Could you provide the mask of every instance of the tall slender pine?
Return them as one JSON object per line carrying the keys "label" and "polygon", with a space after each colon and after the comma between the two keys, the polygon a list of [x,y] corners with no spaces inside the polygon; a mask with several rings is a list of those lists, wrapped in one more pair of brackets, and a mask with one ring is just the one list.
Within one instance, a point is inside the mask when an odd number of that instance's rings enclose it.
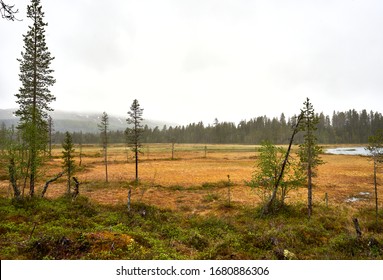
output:
{"label": "tall slender pine", "polygon": [[99,122],[98,126],[100,133],[104,155],[105,175],[105,180],[107,184],[108,182],[108,161],[107,156],[108,138],[108,134],[109,118],[107,113],[105,112],[102,113],[100,124]]}
{"label": "tall slender pine", "polygon": [[375,198],[375,217],[376,227],[378,230],[378,220],[379,216],[378,201],[378,192],[377,171],[378,167],[383,161],[383,130],[379,129],[375,132],[375,134],[368,137],[368,145],[366,148],[369,152],[373,161],[374,186]]}
{"label": "tall slender pine", "polygon": [[142,116],[143,110],[140,105],[137,99],[135,99],[132,104],[128,113],[129,117],[126,122],[132,127],[128,127],[126,131],[128,144],[131,148],[135,155],[135,175],[136,183],[138,183],[138,155],[140,151],[141,143],[141,138],[143,131],[143,127],[141,123],[143,120]]}
{"label": "tall slender pine", "polygon": [[24,39],[24,50],[21,54],[22,58],[17,60],[20,62],[20,71],[19,78],[22,84],[16,97],[19,108],[15,113],[20,119],[18,127],[22,132],[23,140],[28,148],[29,162],[28,175],[29,179],[30,195],[34,195],[35,182],[39,165],[41,161],[43,152],[46,148],[48,141],[48,125],[47,120],[48,116],[47,112],[52,110],[48,105],[56,99],[50,92],[49,87],[54,86],[55,80],[51,74],[55,71],[50,68],[51,62],[54,58],[48,50],[45,40],[45,28],[48,24],[43,21],[44,14],[39,0],[32,0],[30,5],[27,8],[27,16],[32,22],[26,35],[23,35]]}
{"label": "tall slender pine", "polygon": [[312,214],[312,179],[315,175],[314,170],[318,165],[323,163],[319,156],[322,151],[321,147],[317,145],[317,139],[314,133],[317,129],[317,125],[320,119],[315,114],[313,106],[308,97],[304,103],[304,107],[301,111],[302,120],[299,126],[299,130],[304,131],[304,139],[303,143],[299,145],[298,155],[303,168],[306,170],[307,174],[308,200],[308,217],[310,218]]}

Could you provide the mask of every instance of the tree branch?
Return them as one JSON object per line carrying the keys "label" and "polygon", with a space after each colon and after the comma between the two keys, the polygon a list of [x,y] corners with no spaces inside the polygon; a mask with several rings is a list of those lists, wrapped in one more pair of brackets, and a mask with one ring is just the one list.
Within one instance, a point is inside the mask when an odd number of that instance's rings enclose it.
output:
{"label": "tree branch", "polygon": [[8,20],[12,21],[16,20],[21,21],[15,17],[15,14],[19,12],[19,10],[18,9],[14,10],[14,6],[16,5],[9,5],[4,3],[3,0],[0,0],[0,11],[2,18],[4,18]]}

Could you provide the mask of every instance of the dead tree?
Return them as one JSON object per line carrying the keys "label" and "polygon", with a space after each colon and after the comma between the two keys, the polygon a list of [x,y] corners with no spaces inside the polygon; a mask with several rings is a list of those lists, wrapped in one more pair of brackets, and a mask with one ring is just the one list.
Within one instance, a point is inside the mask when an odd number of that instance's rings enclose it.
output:
{"label": "dead tree", "polygon": [[75,183],[74,190],[73,194],[72,195],[74,200],[79,194],[79,186],[80,184],[77,178],[76,177],[72,177],[72,179],[73,179]]}
{"label": "dead tree", "polygon": [[280,182],[283,176],[284,170],[288,161],[289,156],[292,144],[295,136],[299,131],[299,125],[303,117],[303,116],[302,112],[298,117],[291,137],[290,139],[288,148],[286,153],[285,158],[282,164],[281,170],[275,184],[273,192],[270,199],[265,205],[263,210],[263,214],[268,214],[271,206],[274,202],[276,198],[277,193]]}
{"label": "dead tree", "polygon": [[52,178],[47,181],[46,182],[43,189],[41,196],[43,198],[49,186],[49,184],[55,181],[61,177],[67,172],[64,171],[62,172],[61,172],[54,177]]}
{"label": "dead tree", "polygon": [[362,234],[362,232],[360,228],[359,222],[357,218],[353,218],[353,220],[352,218],[356,232],[358,240],[359,239],[361,238]]}

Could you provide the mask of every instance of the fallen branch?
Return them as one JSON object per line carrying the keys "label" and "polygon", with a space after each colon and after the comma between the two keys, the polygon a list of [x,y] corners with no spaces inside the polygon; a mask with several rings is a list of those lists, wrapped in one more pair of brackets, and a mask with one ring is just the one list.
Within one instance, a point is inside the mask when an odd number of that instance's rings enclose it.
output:
{"label": "fallen branch", "polygon": [[32,230],[29,237],[29,241],[30,241],[32,237],[34,232],[37,225],[37,223],[35,222]]}

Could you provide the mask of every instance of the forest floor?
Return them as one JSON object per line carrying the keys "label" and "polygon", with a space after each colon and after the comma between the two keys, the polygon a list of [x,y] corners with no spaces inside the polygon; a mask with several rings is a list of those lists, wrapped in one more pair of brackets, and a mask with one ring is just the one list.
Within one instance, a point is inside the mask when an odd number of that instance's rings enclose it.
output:
{"label": "forest floor", "polygon": [[[0,253],[0,259],[38,259],[42,258],[87,259],[276,259],[286,258],[284,251],[293,252],[296,259],[383,259],[382,210],[379,225],[375,225],[375,202],[373,180],[373,165],[368,157],[360,156],[322,154],[321,158],[325,163],[318,168],[314,183],[314,211],[311,219],[306,218],[307,189],[303,187],[290,192],[286,201],[287,206],[281,212],[264,217],[260,216],[260,200],[256,192],[246,185],[255,169],[258,155],[257,146],[243,145],[210,145],[176,144],[172,159],[171,144],[151,144],[143,147],[139,165],[139,185],[134,184],[135,167],[132,153],[122,145],[111,146],[108,150],[108,183],[105,182],[105,168],[101,147],[91,145],[82,147],[81,166],[75,176],[80,180],[80,197],[75,201],[64,197],[66,190],[65,178],[61,178],[49,186],[45,199],[27,200],[20,202],[11,201],[11,192],[8,181],[0,181],[0,233],[2,237]],[[53,149],[53,158],[48,164],[42,177],[50,178],[61,171],[61,146]],[[352,220],[353,216],[359,219],[363,235],[357,238]],[[131,212],[127,211],[128,192],[131,188]],[[76,146],[76,165],[80,164],[79,150]],[[383,198],[383,191],[380,187],[378,196]],[[38,187],[37,194],[42,192]]]}

